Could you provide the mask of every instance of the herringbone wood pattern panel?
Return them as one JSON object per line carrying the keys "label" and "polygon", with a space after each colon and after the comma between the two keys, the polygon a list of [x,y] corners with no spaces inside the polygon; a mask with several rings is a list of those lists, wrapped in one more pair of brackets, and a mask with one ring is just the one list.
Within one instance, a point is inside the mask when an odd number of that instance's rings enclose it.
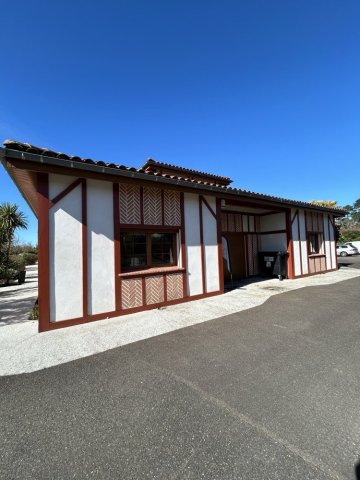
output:
{"label": "herringbone wood pattern panel", "polygon": [[141,220],[140,207],[141,209],[140,200],[140,187],[136,185],[124,184],[119,184],[120,206],[120,223],[127,224],[140,224]]}
{"label": "herringbone wood pattern panel", "polygon": [[144,223],[148,225],[162,225],[162,205],[161,190],[157,188],[151,187],[145,187],[144,190],[143,201]]}
{"label": "herringbone wood pattern panel", "polygon": [[167,275],[167,300],[174,300],[179,299],[183,297],[183,291],[182,274],[181,274],[175,273],[177,274],[171,274]]}
{"label": "herringbone wood pattern panel", "polygon": [[164,302],[164,290],[163,275],[159,276],[155,276],[147,277],[145,281],[146,283],[146,301],[147,305],[160,303]]}
{"label": "herringbone wood pattern panel", "polygon": [[125,279],[121,281],[121,305],[122,309],[127,309],[132,308],[139,307],[143,305],[142,291],[142,278],[137,278],[135,279]]}
{"label": "herringbone wood pattern panel", "polygon": [[164,190],[164,219],[165,225],[172,226],[181,226],[181,220],[180,197],[180,193],[176,191],[168,190]]}

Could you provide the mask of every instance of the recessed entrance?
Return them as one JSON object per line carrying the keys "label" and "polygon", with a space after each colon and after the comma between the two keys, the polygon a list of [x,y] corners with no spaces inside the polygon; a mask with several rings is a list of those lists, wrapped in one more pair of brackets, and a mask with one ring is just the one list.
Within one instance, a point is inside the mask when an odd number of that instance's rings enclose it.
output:
{"label": "recessed entrance", "polygon": [[245,242],[244,235],[240,234],[227,234],[222,236],[223,250],[224,274],[224,279],[225,283],[230,282],[237,281],[247,276]]}

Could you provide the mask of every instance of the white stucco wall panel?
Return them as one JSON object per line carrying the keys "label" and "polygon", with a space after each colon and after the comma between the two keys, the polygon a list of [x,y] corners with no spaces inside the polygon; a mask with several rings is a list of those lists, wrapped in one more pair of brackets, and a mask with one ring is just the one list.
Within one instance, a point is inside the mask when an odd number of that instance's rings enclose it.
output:
{"label": "white stucco wall panel", "polygon": [[278,230],[285,230],[286,228],[286,219],[285,212],[282,212],[274,214],[261,216],[260,219],[260,231],[262,232]]}
{"label": "white stucco wall panel", "polygon": [[[219,282],[219,268],[218,255],[217,232],[217,224],[216,220],[204,203],[202,206],[203,224],[203,236],[205,255],[205,289],[207,293],[218,291],[220,287]],[[206,199],[213,212],[216,213],[216,198],[206,196]]]}
{"label": "white stucco wall panel", "polygon": [[96,314],[115,311],[114,246],[113,205],[113,190],[112,183],[94,180],[87,180],[87,230],[88,250],[87,254],[88,262],[88,314]]}
{"label": "white stucco wall panel", "polygon": [[325,248],[326,260],[327,268],[330,269],[332,268],[332,255],[331,250],[332,246],[330,240],[329,223],[327,214],[324,214],[323,218],[324,232],[324,240]]}
{"label": "white stucco wall panel", "polygon": [[201,294],[203,293],[202,284],[202,268],[201,255],[200,232],[199,205],[199,196],[195,194],[185,193],[184,198],[185,233],[186,256],[187,266],[187,280],[188,294],[191,296]]}
{"label": "white stucco wall panel", "polygon": [[334,217],[330,215],[329,216],[329,222],[330,238],[329,236],[330,242],[331,262],[331,268],[333,269],[337,268],[336,246],[335,236],[334,227],[333,229]]}
{"label": "white stucco wall panel", "polygon": [[[82,254],[82,216],[81,185],[78,186],[51,208],[49,212],[49,245],[50,289],[50,322],[82,317],[83,313]],[[51,174],[49,181],[49,191],[52,198],[62,191],[67,185]],[[75,179],[71,179],[68,183],[69,184]]]}
{"label": "white stucco wall panel", "polygon": [[307,241],[307,237],[306,226],[304,210],[299,210],[299,215],[300,237],[300,243],[302,262],[302,270],[303,274],[307,274],[308,272],[308,260]]}
{"label": "white stucco wall panel", "polygon": [[302,274],[302,266],[300,250],[299,231],[297,214],[295,215],[296,210],[293,209],[291,213],[291,218],[294,219],[292,226],[293,251],[294,261],[294,275],[297,276]]}
{"label": "white stucco wall panel", "polygon": [[277,234],[272,234],[260,235],[260,246],[261,250],[259,251],[287,251],[287,238],[286,233],[279,233]]}
{"label": "white stucco wall panel", "polygon": [[59,194],[63,191],[71,184],[79,178],[77,177],[65,175],[51,174],[49,176],[49,199],[53,199]]}

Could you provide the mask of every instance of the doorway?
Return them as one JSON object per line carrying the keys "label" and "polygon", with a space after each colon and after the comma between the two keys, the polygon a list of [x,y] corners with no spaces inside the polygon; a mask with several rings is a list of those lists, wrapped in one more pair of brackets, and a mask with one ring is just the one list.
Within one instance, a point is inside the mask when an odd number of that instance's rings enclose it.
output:
{"label": "doorway", "polygon": [[224,278],[225,283],[237,281],[247,277],[245,239],[243,234],[227,234],[222,236],[223,252]]}

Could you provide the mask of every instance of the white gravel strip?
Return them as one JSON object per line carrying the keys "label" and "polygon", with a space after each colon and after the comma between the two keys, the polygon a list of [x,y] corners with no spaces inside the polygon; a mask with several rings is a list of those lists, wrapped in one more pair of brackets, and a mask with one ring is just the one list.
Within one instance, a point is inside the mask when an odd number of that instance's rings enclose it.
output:
{"label": "white gravel strip", "polygon": [[262,304],[273,295],[309,286],[332,284],[360,276],[360,269],[344,268],[338,271],[295,280],[285,280],[281,282],[277,278],[253,283],[245,283],[242,287],[222,295],[205,299],[119,317],[104,320],[38,334],[37,329],[37,322],[31,321],[20,323],[14,323],[0,328],[0,350],[1,354],[0,375],[9,375],[35,371],[88,356],[117,347],[189,326],[255,307]]}

